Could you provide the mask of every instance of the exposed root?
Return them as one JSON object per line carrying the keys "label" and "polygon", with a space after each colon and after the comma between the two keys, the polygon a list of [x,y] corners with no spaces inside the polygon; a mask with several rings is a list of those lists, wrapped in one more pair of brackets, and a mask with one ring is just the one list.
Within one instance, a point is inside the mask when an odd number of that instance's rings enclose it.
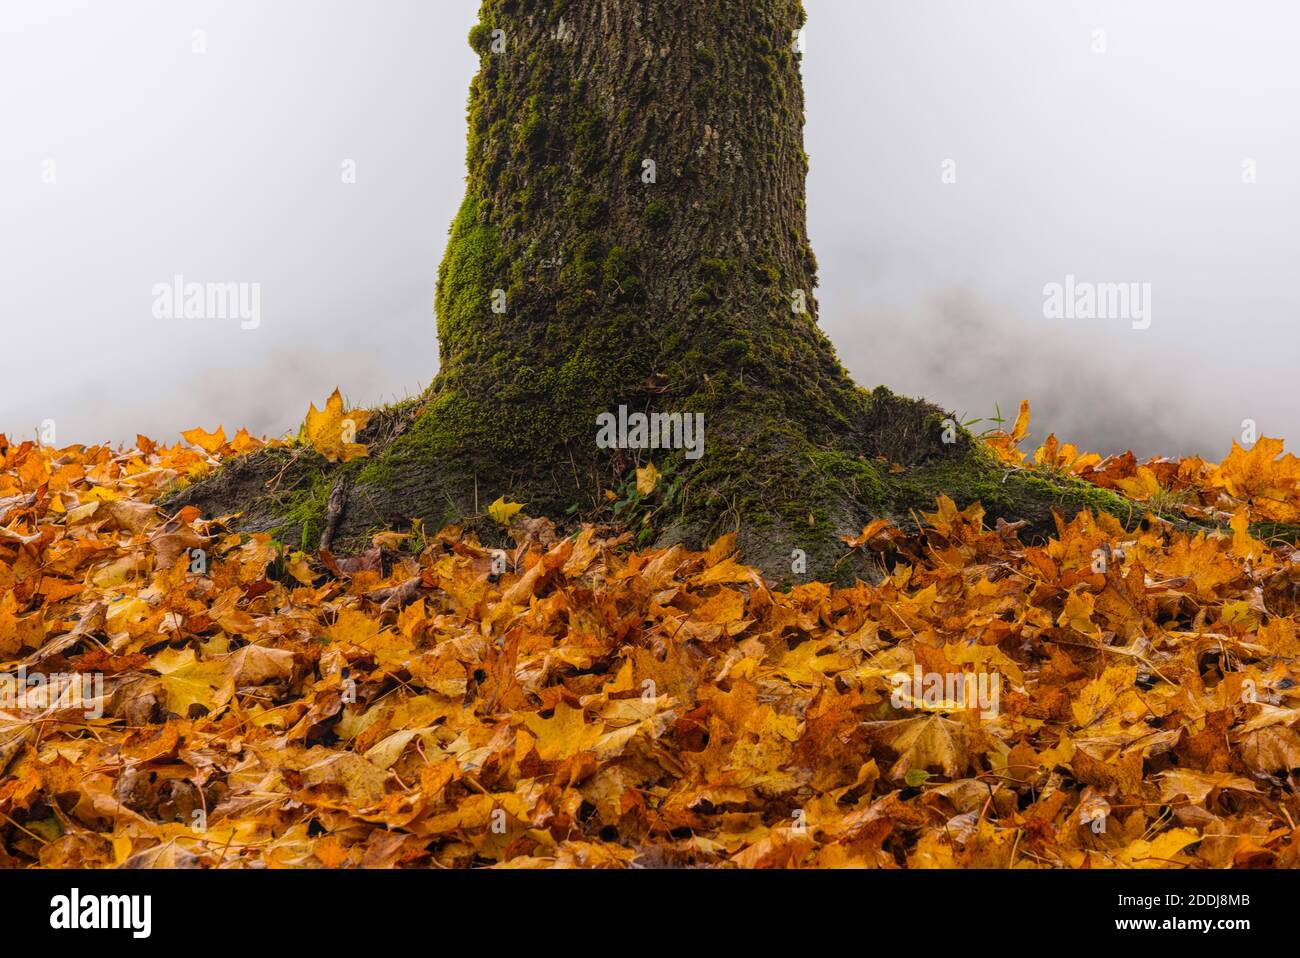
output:
{"label": "exposed root", "polygon": [[349,476],[345,474],[339,476],[335,481],[329,497],[326,516],[318,547],[320,551],[326,551],[331,549],[341,519],[346,507],[351,484]]}

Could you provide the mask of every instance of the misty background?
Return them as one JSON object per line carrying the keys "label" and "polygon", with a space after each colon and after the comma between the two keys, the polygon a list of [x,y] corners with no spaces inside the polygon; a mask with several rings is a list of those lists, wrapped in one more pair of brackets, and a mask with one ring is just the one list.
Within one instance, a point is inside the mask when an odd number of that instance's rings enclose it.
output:
{"label": "misty background", "polygon": [[[820,263],[821,324],[859,383],[926,397],[969,418],[1013,413],[1020,398],[1032,400],[1034,436],[1057,435],[1096,451],[1221,456],[1249,418],[1263,434],[1300,438],[1293,372],[1299,364],[1300,60],[1294,56],[1300,5],[1260,1],[808,0],[805,64],[810,235]],[[374,404],[418,392],[437,371],[432,298],[437,266],[464,186],[466,88],[478,64],[465,39],[478,14],[474,0],[0,0],[0,433],[31,439],[44,419],[55,420],[58,442],[132,441],[137,431],[170,442],[190,426],[282,435],[338,384],[353,403]],[[155,319],[151,289],[180,273],[188,281],[261,283],[261,324],[244,331],[237,320]],[[1136,331],[1126,319],[1044,319],[1043,286],[1070,275],[1094,283],[1151,283],[1151,328]],[[345,162],[355,162],[356,183],[342,181]]]}

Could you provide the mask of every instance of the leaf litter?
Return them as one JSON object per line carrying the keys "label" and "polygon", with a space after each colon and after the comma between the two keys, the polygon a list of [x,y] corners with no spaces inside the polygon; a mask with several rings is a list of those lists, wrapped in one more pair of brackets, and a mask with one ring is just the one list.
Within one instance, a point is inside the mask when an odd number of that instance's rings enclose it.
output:
{"label": "leaf litter", "polygon": [[[586,527],[569,539],[501,499],[492,510],[515,542],[504,558],[455,526],[431,535],[378,533],[368,559],[346,565],[231,529],[233,517],[163,516],[152,503],[165,490],[268,442],[199,429],[184,434],[189,446],[48,447],[0,438],[0,657],[11,680],[0,708],[0,864],[11,867],[908,867],[1125,868],[1290,867],[1299,864],[1295,770],[1300,767],[1300,560],[1289,542],[1256,538],[1251,523],[1300,520],[1300,464],[1273,439],[1234,449],[1222,463],[1090,456],[1050,438],[1030,459],[1018,451],[1029,426],[1027,405],[1012,431],[987,440],[1008,468],[1068,472],[1144,504],[1176,502],[1183,517],[1222,520],[1221,530],[1166,521],[1154,512],[1133,532],[1106,514],[1057,518],[1057,536],[1044,544],[1022,544],[1013,527],[941,498],[913,532],[879,519],[843,541],[878,564],[879,582],[838,589],[816,581],[781,590],[743,563],[729,535],[704,550],[628,548],[628,538]],[[340,461],[367,454],[336,393],[294,439]],[[652,495],[658,475],[647,470],[637,481]]]}

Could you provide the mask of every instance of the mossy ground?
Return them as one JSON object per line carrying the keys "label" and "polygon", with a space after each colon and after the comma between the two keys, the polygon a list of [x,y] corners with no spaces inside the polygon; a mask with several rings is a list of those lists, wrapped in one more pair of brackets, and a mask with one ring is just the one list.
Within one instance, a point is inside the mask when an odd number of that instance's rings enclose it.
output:
{"label": "mossy ground", "polygon": [[[886,517],[909,529],[946,494],[961,507],[980,501],[989,520],[1025,521],[1024,538],[1044,538],[1055,532],[1055,512],[1067,519],[1084,510],[1108,512],[1132,528],[1146,515],[1140,505],[1074,478],[1003,467],[975,437],[960,429],[942,441],[948,417],[935,407],[881,390],[855,392],[857,431],[825,439],[779,414],[759,419],[751,406],[742,415],[718,410],[706,422],[706,455],[694,462],[676,450],[621,461],[591,453],[590,433],[563,456],[530,462],[504,457],[493,446],[455,447],[456,407],[432,393],[382,413],[360,438],[372,442],[372,456],[343,465],[331,464],[307,448],[268,450],[229,462],[216,475],[170,498],[168,508],[192,502],[211,515],[242,511],[241,528],[270,531],[285,544],[314,549],[326,521],[330,494],[342,477],[350,490],[334,548],[341,553],[362,549],[377,530],[468,524],[490,545],[505,543],[505,531],[487,517],[487,506],[499,496],[525,504],[525,514],[551,518],[561,533],[574,532],[584,521],[627,526],[636,546],[681,543],[697,548],[734,532],[743,557],[781,584],[819,579],[842,583],[876,574],[841,541],[875,518]],[[635,492],[635,468],[652,462],[663,476],[655,492],[644,498]]]}

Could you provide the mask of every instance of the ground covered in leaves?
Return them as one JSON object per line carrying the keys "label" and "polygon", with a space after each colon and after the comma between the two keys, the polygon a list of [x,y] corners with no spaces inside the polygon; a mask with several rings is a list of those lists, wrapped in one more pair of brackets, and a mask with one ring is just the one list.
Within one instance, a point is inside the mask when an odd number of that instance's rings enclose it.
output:
{"label": "ground covered in leaves", "polygon": [[[1300,463],[1267,439],[1216,464],[1089,457],[1051,439],[1028,461],[1019,452],[1028,412],[1010,433],[989,440],[1008,467],[1067,471],[1159,508],[1133,533],[1108,516],[1061,517],[1056,539],[1034,546],[941,498],[918,534],[875,522],[843,546],[872,556],[879,581],[839,590],[814,582],[778,592],[721,540],[706,551],[630,551],[615,533],[592,528],[567,539],[505,502],[493,514],[510,528],[516,547],[494,553],[456,529],[377,536],[371,551],[350,559],[288,552],[268,536],[230,532],[228,517],[162,516],[151,502],[164,490],[262,442],[195,430],[188,446],[50,448],[0,439],[0,664],[0,863],[8,866],[391,867],[1259,867],[1295,865],[1300,854],[1295,769],[1300,768],[1300,565],[1290,544],[1256,538],[1257,523],[1300,517]],[[359,456],[339,407],[297,439]],[[994,708],[953,694],[959,673],[999,691]],[[1163,520],[1172,505],[1191,518],[1222,521],[1223,532]],[[912,676],[938,677],[943,695],[899,683]]]}

